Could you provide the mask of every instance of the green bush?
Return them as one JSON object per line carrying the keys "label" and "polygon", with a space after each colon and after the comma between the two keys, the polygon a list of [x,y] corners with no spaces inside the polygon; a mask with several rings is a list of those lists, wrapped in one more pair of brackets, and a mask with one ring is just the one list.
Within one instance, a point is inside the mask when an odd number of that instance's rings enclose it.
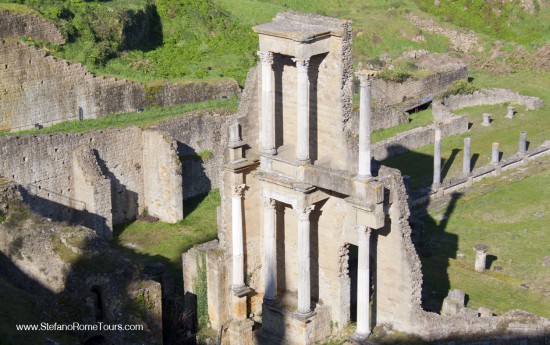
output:
{"label": "green bush", "polygon": [[381,79],[387,81],[402,83],[413,76],[410,72],[402,70],[391,70],[388,69],[381,71],[378,75]]}
{"label": "green bush", "polygon": [[452,95],[456,95],[460,94],[462,95],[467,94],[471,94],[480,89],[477,87],[465,80],[457,80],[441,95],[441,99]]}

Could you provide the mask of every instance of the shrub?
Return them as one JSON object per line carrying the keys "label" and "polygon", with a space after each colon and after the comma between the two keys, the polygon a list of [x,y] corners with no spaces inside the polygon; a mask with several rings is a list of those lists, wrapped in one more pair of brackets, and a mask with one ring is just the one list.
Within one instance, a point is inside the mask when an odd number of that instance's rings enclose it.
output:
{"label": "shrub", "polygon": [[479,88],[477,87],[465,80],[456,80],[441,96],[442,98],[449,97],[447,96],[462,94],[460,95],[470,94],[474,93],[474,92],[479,90]]}

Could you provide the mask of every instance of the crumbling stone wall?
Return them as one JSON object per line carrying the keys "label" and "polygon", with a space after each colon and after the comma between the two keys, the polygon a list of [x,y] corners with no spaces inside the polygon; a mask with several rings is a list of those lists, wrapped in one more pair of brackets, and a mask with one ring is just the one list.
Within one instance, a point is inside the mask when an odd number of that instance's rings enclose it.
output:
{"label": "crumbling stone wall", "polygon": [[81,112],[84,118],[96,118],[115,113],[131,112],[137,109],[155,106],[163,106],[232,96],[240,93],[238,85],[233,79],[223,79],[208,81],[142,84],[114,78],[97,76],[90,73],[78,63],[71,63],[48,56],[47,52],[18,42],[2,41],[0,47],[0,129],[13,131],[34,128],[35,123],[46,126],[71,119],[78,119]]}
{"label": "crumbling stone wall", "polygon": [[165,131],[177,142],[177,153],[181,162],[181,168],[184,172],[183,189],[185,198],[206,193],[219,186],[220,175],[224,162],[225,146],[220,144],[227,141],[227,127],[236,120],[236,115],[228,113],[205,112],[186,116],[184,120],[178,118],[166,121],[155,127],[156,130]]}
{"label": "crumbling stone wall", "polygon": [[35,40],[41,40],[56,44],[64,44],[65,40],[63,36],[53,24],[47,20],[33,13],[16,13],[4,10],[0,10],[0,37],[9,37],[18,39],[22,36],[26,36]]}
{"label": "crumbling stone wall", "polygon": [[[171,140],[161,136],[155,142],[153,133],[143,134],[142,130],[136,127],[81,133],[63,133],[44,135],[6,136],[0,138],[0,151],[3,158],[0,164],[0,175],[13,180],[20,184],[23,191],[24,200],[30,204],[33,210],[47,217],[92,225],[101,222],[98,232],[103,232],[108,239],[111,235],[111,224],[116,224],[135,219],[139,211],[147,207],[152,215],[159,217],[163,221],[174,222],[182,218],[182,201],[181,172]],[[149,164],[156,164],[155,169],[151,168]],[[166,150],[157,150],[162,146]]]}

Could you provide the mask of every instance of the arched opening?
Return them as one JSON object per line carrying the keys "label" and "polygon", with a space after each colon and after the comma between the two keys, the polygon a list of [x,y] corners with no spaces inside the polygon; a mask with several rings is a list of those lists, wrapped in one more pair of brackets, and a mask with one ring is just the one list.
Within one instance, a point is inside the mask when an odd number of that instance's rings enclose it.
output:
{"label": "arched opening", "polygon": [[91,289],[94,307],[95,315],[95,320],[98,321],[103,321],[104,319],[104,310],[103,305],[102,290],[100,286],[94,285]]}

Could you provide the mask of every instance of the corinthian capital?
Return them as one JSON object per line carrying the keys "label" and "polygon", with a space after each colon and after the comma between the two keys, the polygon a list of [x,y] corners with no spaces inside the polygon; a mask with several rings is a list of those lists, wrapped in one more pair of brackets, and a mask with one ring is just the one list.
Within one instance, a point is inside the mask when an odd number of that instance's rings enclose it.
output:
{"label": "corinthian capital", "polygon": [[235,197],[242,197],[246,188],[246,184],[243,184],[233,187],[232,194]]}
{"label": "corinthian capital", "polygon": [[264,203],[264,207],[274,209],[276,205],[276,200],[269,197],[264,197],[263,202]]}
{"label": "corinthian capital", "polygon": [[292,58],[292,61],[296,63],[296,66],[299,72],[307,72],[309,65],[309,59],[296,58]]}
{"label": "corinthian capital", "polygon": [[366,237],[370,236],[371,230],[371,228],[365,226],[359,225],[358,225],[355,227],[358,232],[360,236],[366,236]]}
{"label": "corinthian capital", "polygon": [[316,205],[308,205],[310,206],[300,207],[296,208],[295,210],[298,214],[299,219],[302,220],[309,220],[309,216],[312,210],[314,210],[315,206]]}
{"label": "corinthian capital", "polygon": [[271,65],[273,62],[273,53],[269,51],[258,51],[257,54],[260,58],[261,63],[263,64],[267,64]]}

